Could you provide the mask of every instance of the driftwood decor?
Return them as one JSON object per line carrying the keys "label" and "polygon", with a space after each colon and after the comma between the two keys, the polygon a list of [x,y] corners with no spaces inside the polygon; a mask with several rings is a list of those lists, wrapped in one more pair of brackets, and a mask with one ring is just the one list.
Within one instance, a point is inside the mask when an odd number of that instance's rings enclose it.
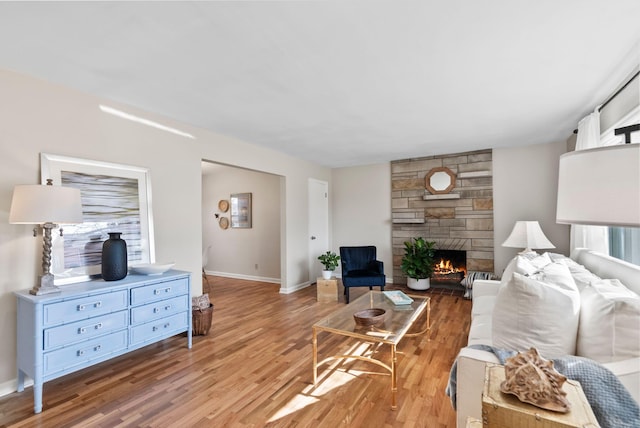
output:
{"label": "driftwood decor", "polygon": [[500,386],[500,390],[504,393],[516,395],[520,401],[548,410],[565,413],[571,409],[571,405],[566,397],[567,393],[561,389],[567,378],[556,371],[552,362],[541,357],[535,348],[531,348],[529,351],[520,353],[506,360],[505,367],[505,379]]}

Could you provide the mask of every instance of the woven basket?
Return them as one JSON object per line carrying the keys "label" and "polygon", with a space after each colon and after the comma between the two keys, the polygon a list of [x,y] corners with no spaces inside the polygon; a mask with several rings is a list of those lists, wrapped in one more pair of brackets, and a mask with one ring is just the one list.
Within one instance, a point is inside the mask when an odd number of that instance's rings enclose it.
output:
{"label": "woven basket", "polygon": [[203,309],[195,308],[192,309],[192,324],[193,322],[192,331],[192,335],[207,335],[211,327],[212,323],[213,303],[207,308]]}

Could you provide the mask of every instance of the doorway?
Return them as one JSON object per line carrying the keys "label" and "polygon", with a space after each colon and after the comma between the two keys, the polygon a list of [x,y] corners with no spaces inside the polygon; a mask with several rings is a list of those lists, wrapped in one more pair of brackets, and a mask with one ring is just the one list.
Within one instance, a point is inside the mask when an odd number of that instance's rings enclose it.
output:
{"label": "doorway", "polygon": [[309,179],[308,186],[308,193],[309,197],[308,206],[308,225],[309,253],[309,283],[315,283],[317,278],[321,276],[322,266],[317,257],[330,249],[328,235],[329,228],[328,219],[328,183],[324,181],[313,179]]}
{"label": "doorway", "polygon": [[[281,283],[281,193],[280,176],[233,166],[202,161],[202,249],[208,248],[208,263],[203,267],[207,274],[232,278],[274,283]],[[230,194],[251,193],[252,227],[233,228],[231,222]]]}

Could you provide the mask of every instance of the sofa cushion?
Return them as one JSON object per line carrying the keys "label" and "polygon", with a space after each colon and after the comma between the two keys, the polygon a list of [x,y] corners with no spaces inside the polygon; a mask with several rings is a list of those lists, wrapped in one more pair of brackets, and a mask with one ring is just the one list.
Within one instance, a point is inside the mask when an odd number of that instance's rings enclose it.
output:
{"label": "sofa cushion", "polygon": [[574,355],[576,350],[576,341],[580,310],[580,295],[567,266],[560,263],[549,263],[530,277],[514,272],[511,279],[506,286],[500,288],[495,303],[492,319],[492,341],[494,346],[512,350],[523,351],[535,346],[544,358],[553,358],[565,355]]}
{"label": "sofa cushion", "polygon": [[606,279],[592,282],[589,286],[584,287],[581,293],[581,299],[580,324],[578,333],[577,354],[602,363],[617,361],[640,356],[640,297],[625,287],[618,279]]}
{"label": "sofa cushion", "polygon": [[548,253],[552,261],[562,263],[566,265],[569,269],[573,278],[577,285],[579,290],[581,290],[586,286],[588,286],[591,282],[600,280],[599,277],[588,270],[582,265],[578,263],[572,259],[566,256],[560,254],[554,253]]}

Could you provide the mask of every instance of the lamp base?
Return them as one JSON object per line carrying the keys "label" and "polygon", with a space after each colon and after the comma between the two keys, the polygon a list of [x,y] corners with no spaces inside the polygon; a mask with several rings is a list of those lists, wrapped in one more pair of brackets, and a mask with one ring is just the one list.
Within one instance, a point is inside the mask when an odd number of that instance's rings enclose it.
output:
{"label": "lamp base", "polygon": [[40,283],[34,286],[29,292],[30,294],[35,295],[42,295],[47,294],[58,293],[62,290],[54,284],[54,275],[49,273],[40,276]]}

